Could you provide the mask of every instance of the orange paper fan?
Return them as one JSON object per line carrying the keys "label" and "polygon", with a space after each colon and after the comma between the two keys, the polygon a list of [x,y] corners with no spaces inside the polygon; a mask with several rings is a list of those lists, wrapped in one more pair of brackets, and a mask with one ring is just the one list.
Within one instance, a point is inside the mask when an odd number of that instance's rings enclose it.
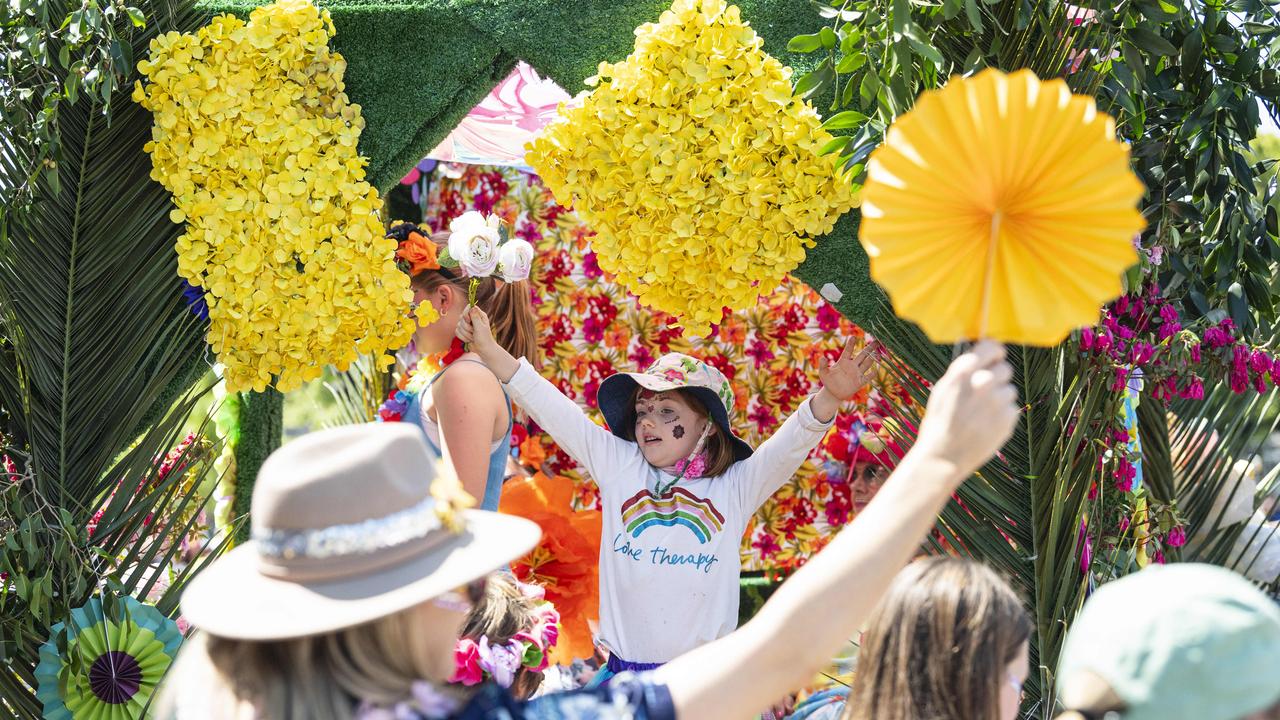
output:
{"label": "orange paper fan", "polygon": [[1047,346],[1059,343],[1072,329],[1096,322],[1100,305],[1122,293],[1121,274],[1138,260],[1132,240],[1145,224],[1136,207],[1145,190],[1130,169],[1128,146],[1116,139],[1113,118],[1097,111],[1093,98],[1072,94],[1062,80],[1042,82],[1027,69],[1009,75],[988,69],[971,78],[951,80],[942,90],[923,93],[913,110],[900,117],[888,131],[885,142],[870,157],[863,197],[860,238],[870,258],[872,277],[888,292],[899,315],[919,324],[933,342],[946,343],[988,337],[1011,343]]}

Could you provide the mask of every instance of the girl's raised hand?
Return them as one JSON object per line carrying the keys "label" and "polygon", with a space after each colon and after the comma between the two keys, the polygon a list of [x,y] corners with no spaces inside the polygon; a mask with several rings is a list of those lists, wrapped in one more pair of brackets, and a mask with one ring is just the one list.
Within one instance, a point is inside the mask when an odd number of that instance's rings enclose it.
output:
{"label": "girl's raised hand", "polygon": [[494,338],[489,318],[480,308],[473,305],[466,308],[462,313],[455,332],[457,337],[467,344],[468,350],[477,354],[480,358],[501,381],[507,382],[518,368],[518,361],[509,354]]}
{"label": "girl's raised hand", "polygon": [[820,359],[819,376],[825,390],[841,403],[850,400],[869,380],[869,374],[875,363],[881,345],[876,341],[870,341],[860,352],[854,353],[853,339],[849,338],[846,342],[840,356],[834,363],[830,363],[825,357]]}

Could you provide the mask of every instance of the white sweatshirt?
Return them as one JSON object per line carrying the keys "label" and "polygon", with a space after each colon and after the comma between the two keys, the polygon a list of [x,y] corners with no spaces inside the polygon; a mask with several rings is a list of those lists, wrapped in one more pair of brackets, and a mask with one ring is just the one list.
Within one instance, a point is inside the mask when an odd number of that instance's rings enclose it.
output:
{"label": "white sweatshirt", "polygon": [[523,361],[506,386],[509,395],[577,462],[586,468],[599,487],[602,500],[603,528],[600,555],[600,639],[616,656],[632,662],[663,663],[736,629],[739,605],[740,545],[749,518],[781,485],[788,481],[833,424],[816,420],[808,399],[749,459],[735,463],[725,474],[712,478],[683,479],[662,499],[651,494],[674,478],[646,462],[637,443],[623,440],[590,420],[580,407]]}

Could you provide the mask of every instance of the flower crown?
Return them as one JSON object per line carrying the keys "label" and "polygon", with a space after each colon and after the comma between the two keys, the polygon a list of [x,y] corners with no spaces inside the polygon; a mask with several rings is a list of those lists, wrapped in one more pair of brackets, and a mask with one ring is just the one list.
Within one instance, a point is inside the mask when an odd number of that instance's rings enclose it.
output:
{"label": "flower crown", "polygon": [[526,668],[539,673],[548,667],[550,651],[558,641],[560,619],[558,613],[550,603],[544,601],[537,606],[534,625],[530,630],[518,633],[505,644],[492,644],[487,635],[481,635],[478,641],[468,637],[460,638],[455,648],[455,671],[449,682],[473,687],[490,678],[504,688],[510,688],[520,668]]}
{"label": "flower crown", "polygon": [[508,283],[528,280],[535,251],[530,243],[520,238],[512,238],[498,216],[493,214],[486,216],[475,210],[464,213],[450,222],[450,235],[446,247],[442,249],[416,226],[410,223],[398,223],[391,228],[387,235],[396,239],[399,244],[395,255],[398,267],[407,274],[415,275],[426,270],[439,270],[452,280],[456,277],[450,270],[459,269],[472,280],[473,288],[479,279],[496,275]]}

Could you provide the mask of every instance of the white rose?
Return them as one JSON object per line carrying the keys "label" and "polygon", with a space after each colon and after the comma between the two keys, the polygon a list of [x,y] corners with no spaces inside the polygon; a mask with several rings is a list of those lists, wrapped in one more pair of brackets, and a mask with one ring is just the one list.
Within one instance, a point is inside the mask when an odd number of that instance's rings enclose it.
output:
{"label": "white rose", "polygon": [[489,227],[483,215],[477,211],[468,211],[451,221],[449,229],[452,235],[460,235],[470,236],[478,234]]}
{"label": "white rose", "polygon": [[519,238],[513,238],[500,247],[498,253],[498,265],[501,276],[507,282],[517,282],[527,280],[530,274],[532,262],[535,254],[533,246],[528,242]]}
{"label": "white rose", "polygon": [[499,231],[488,224],[480,213],[472,211],[465,213],[450,224],[451,233],[448,243],[449,256],[456,261],[467,276],[477,278],[490,276],[496,268],[498,261],[497,247],[500,239]]}

